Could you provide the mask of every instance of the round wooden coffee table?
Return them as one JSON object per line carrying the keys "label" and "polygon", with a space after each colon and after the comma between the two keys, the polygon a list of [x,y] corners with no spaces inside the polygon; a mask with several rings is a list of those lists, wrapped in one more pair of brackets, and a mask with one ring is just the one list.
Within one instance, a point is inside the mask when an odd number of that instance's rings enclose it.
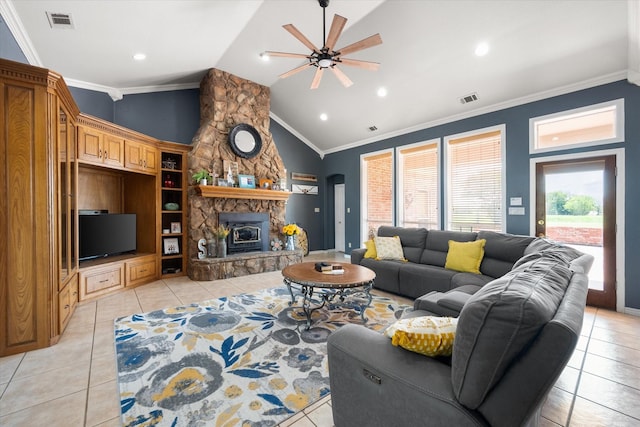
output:
{"label": "round wooden coffee table", "polygon": [[[302,307],[307,319],[307,330],[311,325],[311,316],[314,311],[321,308],[328,302],[332,302],[337,296],[342,303],[347,296],[358,293],[365,294],[368,303],[361,307],[361,317],[364,323],[368,320],[364,316],[366,308],[370,305],[372,298],[370,292],[376,276],[372,270],[359,265],[347,263],[331,263],[331,265],[341,265],[344,272],[340,274],[327,274],[315,270],[315,262],[306,262],[287,266],[281,271],[291,296],[290,306],[296,301],[291,285],[298,285],[303,296],[303,303]],[[314,291],[319,299],[313,299]],[[311,302],[317,305],[312,307]]]}

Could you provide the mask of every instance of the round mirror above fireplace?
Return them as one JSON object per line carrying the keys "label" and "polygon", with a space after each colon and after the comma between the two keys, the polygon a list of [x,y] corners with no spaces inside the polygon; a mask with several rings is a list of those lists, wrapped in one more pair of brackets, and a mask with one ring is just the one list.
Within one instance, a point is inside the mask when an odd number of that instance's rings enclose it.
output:
{"label": "round mirror above fireplace", "polygon": [[255,157],[260,152],[262,145],[261,137],[255,128],[248,124],[239,124],[234,126],[229,133],[229,142],[231,149],[237,156],[249,159]]}

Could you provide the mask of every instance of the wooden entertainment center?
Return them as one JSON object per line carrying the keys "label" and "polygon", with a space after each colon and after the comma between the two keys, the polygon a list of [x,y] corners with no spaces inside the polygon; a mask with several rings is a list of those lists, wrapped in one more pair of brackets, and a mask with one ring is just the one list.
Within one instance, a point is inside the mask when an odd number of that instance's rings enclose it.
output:
{"label": "wooden entertainment center", "polygon": [[[0,89],[3,99],[0,108],[0,182],[3,194],[0,198],[0,234],[6,236],[0,250],[0,309],[3,326],[0,330],[0,356],[23,352],[55,344],[64,330],[78,302],[120,289],[135,286],[165,277],[181,275],[186,272],[186,214],[187,198],[186,154],[192,146],[162,141],[88,115],[80,113],[62,77],[49,70],[0,59]],[[78,212],[85,209],[136,214],[136,252],[79,262]]]}

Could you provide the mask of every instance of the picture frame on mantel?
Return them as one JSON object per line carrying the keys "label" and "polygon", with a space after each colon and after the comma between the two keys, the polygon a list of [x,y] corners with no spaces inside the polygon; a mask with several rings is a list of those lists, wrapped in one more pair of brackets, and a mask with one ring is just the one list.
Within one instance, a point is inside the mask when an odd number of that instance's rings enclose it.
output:
{"label": "picture frame on mantel", "polygon": [[238,175],[238,179],[239,187],[242,188],[255,188],[255,177],[252,175],[248,175],[240,174]]}

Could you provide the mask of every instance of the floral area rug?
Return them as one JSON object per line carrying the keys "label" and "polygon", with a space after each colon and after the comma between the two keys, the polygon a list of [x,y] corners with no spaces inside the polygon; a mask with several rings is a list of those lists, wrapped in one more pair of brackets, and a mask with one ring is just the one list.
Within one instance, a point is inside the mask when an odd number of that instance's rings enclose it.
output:
{"label": "floral area rug", "polygon": [[[313,313],[311,329],[305,331],[305,317],[300,307],[301,299],[289,307],[291,297],[285,286],[273,289],[124,317],[115,320],[115,331],[117,362],[117,376],[121,402],[122,421],[124,426],[274,426],[329,393],[329,381],[326,341],[331,332],[348,323],[362,323],[360,313],[362,301],[353,296],[339,306],[331,303]],[[368,328],[380,330],[396,320],[408,307],[388,298],[373,296],[372,302],[365,312]]]}

